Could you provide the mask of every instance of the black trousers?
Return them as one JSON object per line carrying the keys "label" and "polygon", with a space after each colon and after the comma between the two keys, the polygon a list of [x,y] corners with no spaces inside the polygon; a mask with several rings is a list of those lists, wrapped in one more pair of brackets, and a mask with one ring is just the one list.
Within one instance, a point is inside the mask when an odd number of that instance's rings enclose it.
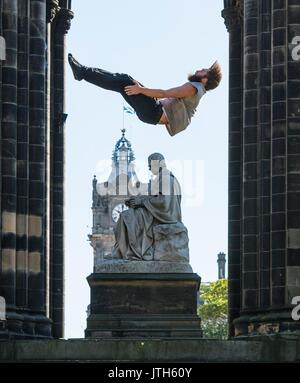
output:
{"label": "black trousers", "polygon": [[159,121],[163,113],[162,105],[155,99],[141,94],[129,96],[125,93],[124,87],[128,85],[134,85],[133,78],[127,74],[119,73],[113,73],[97,68],[86,68],[83,79],[104,89],[114,91],[120,93],[126,101],[135,111],[139,119],[143,122],[156,125]]}

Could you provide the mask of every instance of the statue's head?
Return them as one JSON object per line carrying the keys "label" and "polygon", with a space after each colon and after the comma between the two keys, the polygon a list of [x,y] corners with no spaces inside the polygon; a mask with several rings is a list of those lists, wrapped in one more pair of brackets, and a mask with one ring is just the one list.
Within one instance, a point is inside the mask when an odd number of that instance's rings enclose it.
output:
{"label": "statue's head", "polygon": [[160,169],[166,167],[165,159],[163,155],[159,153],[152,153],[148,158],[148,166],[150,171],[155,175],[157,175],[158,174]]}

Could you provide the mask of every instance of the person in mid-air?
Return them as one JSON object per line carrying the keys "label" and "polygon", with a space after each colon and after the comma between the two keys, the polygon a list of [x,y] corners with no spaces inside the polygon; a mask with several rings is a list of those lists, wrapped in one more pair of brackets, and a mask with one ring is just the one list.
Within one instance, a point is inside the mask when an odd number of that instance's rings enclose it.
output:
{"label": "person in mid-air", "polygon": [[191,118],[194,114],[201,98],[207,91],[215,89],[219,84],[222,77],[221,68],[217,60],[210,68],[198,70],[193,74],[188,76],[188,82],[180,86],[165,90],[147,88],[127,74],[121,73],[111,73],[102,69],[86,67],[82,65],[69,53],[68,60],[76,80],[84,80],[102,88],[120,93],[126,101],[135,111],[139,119],[144,122],[150,124],[164,124],[172,137],[187,128],[191,121]]}

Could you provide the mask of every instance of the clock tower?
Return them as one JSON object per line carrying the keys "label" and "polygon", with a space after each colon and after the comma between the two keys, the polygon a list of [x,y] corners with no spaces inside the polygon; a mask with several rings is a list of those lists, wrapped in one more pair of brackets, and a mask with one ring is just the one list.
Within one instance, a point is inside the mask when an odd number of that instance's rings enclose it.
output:
{"label": "clock tower", "polygon": [[135,172],[134,163],[134,154],[130,143],[125,136],[125,129],[122,129],[122,137],[116,143],[112,157],[112,170],[106,182],[99,183],[95,175],[92,183],[93,187],[92,200],[93,223],[92,232],[89,236],[89,240],[94,252],[94,268],[102,263],[106,260],[112,259],[112,251],[115,243],[114,228],[122,211],[127,209],[124,200],[132,195],[138,195],[143,193],[143,189],[148,185],[140,183]]}

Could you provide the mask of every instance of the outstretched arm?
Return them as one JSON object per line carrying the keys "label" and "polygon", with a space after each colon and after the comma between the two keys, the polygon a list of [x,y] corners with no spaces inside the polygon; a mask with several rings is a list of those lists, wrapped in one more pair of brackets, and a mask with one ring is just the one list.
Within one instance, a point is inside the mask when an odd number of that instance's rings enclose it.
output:
{"label": "outstretched arm", "polygon": [[189,97],[195,95],[197,91],[195,87],[189,82],[177,87],[165,90],[157,89],[153,89],[142,87],[136,80],[134,85],[130,85],[125,87],[125,91],[127,95],[131,96],[132,95],[142,94],[154,98],[168,98],[166,97],[178,98]]}

